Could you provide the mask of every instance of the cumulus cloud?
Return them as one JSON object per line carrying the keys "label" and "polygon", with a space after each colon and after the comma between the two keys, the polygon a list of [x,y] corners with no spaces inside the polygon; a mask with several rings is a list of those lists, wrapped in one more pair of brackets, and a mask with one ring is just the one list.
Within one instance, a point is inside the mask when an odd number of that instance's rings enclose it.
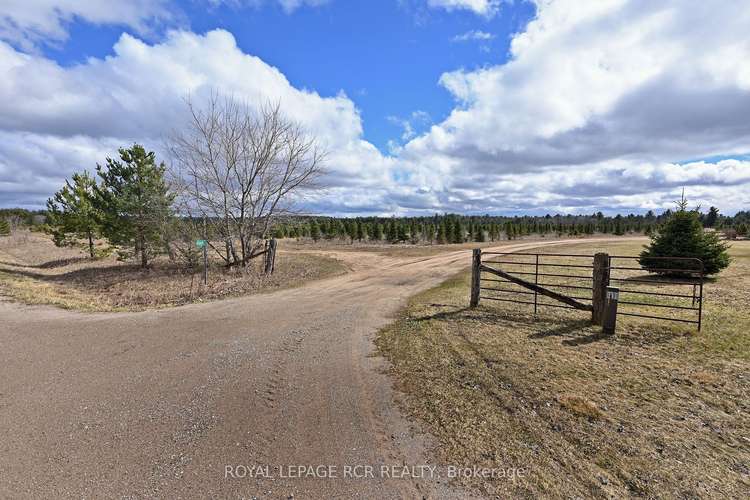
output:
{"label": "cumulus cloud", "polygon": [[[99,0],[5,0],[0,13],[0,38],[26,51],[33,51],[42,43],[58,43],[67,41],[69,24],[76,20],[81,20],[98,25],[116,25],[126,27],[141,35],[150,34],[161,28],[174,28],[183,21],[184,15],[175,0],[133,0],[121,1]],[[329,3],[330,0],[196,0],[203,3],[208,7],[224,4],[235,7],[251,6],[259,7],[267,3],[278,4],[286,13],[291,13],[303,6],[317,7]]]}
{"label": "cumulus cloud", "polygon": [[449,11],[460,10],[468,10],[485,17],[493,17],[499,11],[500,5],[500,0],[428,0],[428,5],[432,7],[436,7],[445,9]]}
{"label": "cumulus cloud", "polygon": [[419,110],[412,112],[408,118],[402,118],[395,116],[387,116],[388,121],[401,127],[403,131],[401,138],[403,141],[407,141],[417,136],[417,128],[430,123],[431,119],[430,115],[424,111]]}
{"label": "cumulus cloud", "polygon": [[[310,194],[308,210],[329,213],[402,213],[456,211],[481,213],[631,211],[670,207],[684,185],[692,202],[719,206],[726,213],[750,207],[750,88],[750,9],[734,9],[696,0],[653,2],[645,0],[605,0],[583,3],[572,0],[537,0],[537,17],[512,40],[508,63],[471,70],[459,69],[443,74],[438,81],[456,100],[450,116],[436,124],[420,112],[391,119],[404,131],[387,156],[363,138],[362,116],[353,101],[343,93],[325,96],[293,87],[280,70],[238,48],[232,35],[222,29],[199,35],[185,31],[171,31],[159,43],[148,43],[135,35],[122,34],[110,56],[68,67],[0,41],[0,187],[0,205],[40,205],[72,171],[92,168],[121,146],[137,140],[157,150],[165,134],[184,119],[184,95],[200,99],[215,90],[255,103],[268,99],[280,101],[286,112],[318,135],[330,151],[328,190]],[[447,8],[470,3],[482,14],[482,5],[498,7],[496,2],[432,2]],[[722,161],[700,160],[720,156]]]}
{"label": "cumulus cloud", "polygon": [[168,5],[168,0],[132,0],[115,2],[104,0],[11,0],[3,2],[0,17],[0,38],[15,44],[27,50],[32,50],[39,42],[62,42],[68,38],[68,24],[77,18],[95,24],[113,24],[130,27],[139,33],[147,33],[156,24],[174,21],[175,17]]}
{"label": "cumulus cloud", "polygon": [[[688,172],[703,171],[697,186],[717,186],[727,167],[720,164],[676,165],[685,159],[746,153],[750,148],[750,59],[738,55],[750,52],[750,10],[717,7],[700,1],[671,1],[655,3],[642,0],[607,0],[585,3],[569,0],[538,0],[536,18],[512,40],[509,63],[470,71],[458,70],[441,75],[440,82],[456,99],[456,107],[447,119],[402,148],[401,156],[418,164],[441,165],[442,189],[450,190],[456,186],[450,179],[471,179],[478,186],[519,191],[528,195],[534,189],[534,204],[555,202],[558,207],[584,206],[596,193],[586,189],[581,175],[613,176],[618,182],[597,184],[604,196],[629,184],[645,195],[640,198],[623,198],[624,202],[646,205],[645,197],[663,206],[674,200],[674,192],[664,193],[675,177],[690,183]],[[562,203],[558,195],[568,182],[579,187],[580,195]],[[722,204],[737,209],[748,203],[747,194],[734,199],[722,199]],[[545,178],[556,179],[545,194],[543,182],[534,188],[524,180]],[[639,182],[638,171],[654,172],[647,182]],[[465,191],[465,197],[478,197],[476,193]],[[708,195],[716,190],[695,190]],[[736,169],[748,169],[745,161]],[[511,175],[516,187],[506,182]]]}
{"label": "cumulus cloud", "polygon": [[355,188],[359,185],[389,182],[387,168],[392,159],[383,157],[374,146],[362,140],[362,124],[358,109],[345,94],[323,97],[312,91],[295,89],[279,70],[240,50],[231,34],[221,29],[202,35],[181,31],[172,31],[163,42],[152,45],[125,33],[114,46],[114,54],[104,59],[90,59],[84,64],[64,68],[41,56],[22,53],[0,41],[0,69],[5,76],[0,85],[0,190],[4,201],[17,198],[19,186],[34,184],[39,186],[58,185],[66,175],[83,168],[91,169],[107,155],[115,154],[116,147],[137,141],[157,150],[172,129],[185,121],[185,96],[200,100],[215,91],[251,103],[280,102],[285,113],[316,134],[322,144],[330,151],[329,166],[331,182]]}

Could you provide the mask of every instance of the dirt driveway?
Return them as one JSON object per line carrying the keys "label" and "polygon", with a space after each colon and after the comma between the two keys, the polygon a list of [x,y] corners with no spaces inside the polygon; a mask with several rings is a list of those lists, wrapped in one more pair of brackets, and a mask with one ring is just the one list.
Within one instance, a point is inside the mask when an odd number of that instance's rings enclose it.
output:
{"label": "dirt driveway", "polygon": [[[159,498],[401,498],[462,496],[447,489],[446,480],[431,477],[428,468],[409,471],[423,479],[385,477],[381,465],[402,476],[402,465],[429,465],[425,441],[394,409],[390,384],[379,359],[371,357],[374,332],[388,321],[407,297],[434,285],[470,263],[470,252],[465,250],[424,258],[397,259],[369,253],[340,252],[354,271],[344,276],[277,293],[143,313],[85,314],[0,302],[0,497]],[[373,466],[373,478],[346,477],[346,466]],[[517,250],[541,246],[538,242],[505,246]],[[332,466],[314,471],[295,466]],[[368,475],[363,467],[349,472]]]}

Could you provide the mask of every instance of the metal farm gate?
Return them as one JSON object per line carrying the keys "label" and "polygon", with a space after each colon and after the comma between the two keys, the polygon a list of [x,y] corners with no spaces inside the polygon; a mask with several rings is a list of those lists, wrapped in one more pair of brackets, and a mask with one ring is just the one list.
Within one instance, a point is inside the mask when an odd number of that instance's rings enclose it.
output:
{"label": "metal farm gate", "polygon": [[[648,264],[650,273],[640,265],[639,257],[629,256],[613,256],[603,253],[591,255],[552,253],[484,252],[476,248],[473,255],[471,307],[477,306],[481,299],[532,306],[535,316],[543,306],[592,312],[592,323],[604,325],[605,313],[612,301],[616,302],[616,316],[629,316],[691,324],[695,324],[700,332],[702,320],[703,292],[705,276],[702,261],[691,258],[650,258]],[[666,277],[658,273],[679,273],[680,278]]]}
{"label": "metal farm gate", "polygon": [[640,264],[638,257],[628,256],[609,256],[608,281],[618,287],[620,295],[618,315],[669,321],[696,325],[699,332],[702,326],[705,273],[703,261],[696,258],[669,257],[649,258],[649,270],[653,273],[669,273],[679,269],[680,277],[670,277],[648,274]]}

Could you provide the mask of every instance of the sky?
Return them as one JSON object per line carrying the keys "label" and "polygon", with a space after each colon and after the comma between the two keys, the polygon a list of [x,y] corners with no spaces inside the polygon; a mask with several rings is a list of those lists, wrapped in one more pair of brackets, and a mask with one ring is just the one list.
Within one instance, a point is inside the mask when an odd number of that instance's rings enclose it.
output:
{"label": "sky", "polygon": [[683,188],[692,205],[717,206],[727,215],[750,208],[750,7],[727,0],[317,0],[132,0],[126,3],[97,0],[0,0],[0,207],[40,208],[74,171],[92,170],[120,147],[139,142],[169,163],[164,140],[185,122],[186,95],[199,103],[215,91],[255,105],[278,100],[284,113],[314,134],[329,152],[324,188],[306,193],[299,207],[309,213],[333,215],[413,215],[451,212],[472,214],[635,213],[673,208]]}

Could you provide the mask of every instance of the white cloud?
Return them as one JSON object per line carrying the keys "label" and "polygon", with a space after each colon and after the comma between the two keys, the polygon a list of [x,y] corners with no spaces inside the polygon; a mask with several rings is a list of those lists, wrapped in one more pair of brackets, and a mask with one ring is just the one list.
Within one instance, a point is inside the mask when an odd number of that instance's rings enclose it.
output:
{"label": "white cloud", "polygon": [[[69,25],[76,20],[81,20],[98,25],[114,25],[126,27],[141,35],[151,34],[157,28],[169,27],[174,28],[181,24],[185,16],[175,0],[3,0],[0,15],[0,40],[5,40],[26,51],[33,51],[42,43],[53,44],[67,41]],[[331,0],[195,0],[204,3],[206,7],[224,4],[239,8],[244,6],[259,7],[267,3],[276,3],[287,13],[291,13],[303,6],[317,7],[327,4]]]}
{"label": "white cloud", "polygon": [[432,7],[436,7],[445,9],[449,11],[460,10],[467,10],[472,11],[479,15],[487,17],[493,17],[499,11],[500,5],[500,0],[428,0],[428,5]]}
{"label": "white cloud", "polygon": [[[114,46],[113,56],[67,67],[0,41],[0,205],[41,204],[73,170],[90,169],[118,147],[137,140],[158,151],[164,135],[183,119],[183,97],[189,92],[198,99],[215,89],[249,101],[280,100],[286,111],[321,137],[331,150],[329,191],[312,193],[309,208],[328,213],[391,213],[447,211],[496,212],[591,212],[597,210],[627,211],[670,207],[684,185],[692,202],[719,206],[726,214],[750,206],[750,163],[747,159],[710,162],[690,159],[748,154],[750,148],[750,58],[750,9],[723,7],[696,0],[653,2],[645,0],[603,0],[583,3],[572,0],[539,0],[537,17],[511,41],[511,59],[506,64],[445,73],[439,80],[455,99],[455,108],[445,120],[436,124],[420,113],[392,118],[403,129],[402,144],[394,142],[388,157],[364,140],[362,120],[355,103],[344,94],[326,96],[293,87],[281,71],[238,48],[231,33],[219,30],[200,35],[183,31],[170,31],[161,43],[149,43],[125,33]],[[64,32],[66,16],[58,17]]]}
{"label": "white cloud", "polygon": [[278,0],[284,10],[288,12],[292,12],[298,8],[304,6],[308,6],[315,7],[323,5],[329,2],[331,0]]}
{"label": "white cloud", "polygon": [[97,0],[4,0],[0,17],[0,38],[12,42],[28,51],[41,42],[62,42],[68,38],[68,25],[77,18],[95,24],[113,24],[130,27],[139,33],[147,33],[155,24],[174,21],[175,17],[168,5],[168,0],[137,0],[119,1]]}
{"label": "white cloud", "polygon": [[216,6],[224,4],[234,7],[250,6],[251,7],[260,7],[265,4],[270,3],[278,4],[285,12],[290,13],[304,6],[313,7],[318,7],[330,3],[331,0],[206,0],[210,4]]}
{"label": "white cloud", "polygon": [[[464,192],[462,199],[481,200],[476,209],[487,201],[482,192],[507,199],[519,196],[516,205],[538,205],[556,199],[564,207],[586,206],[628,188],[638,192],[621,199],[623,203],[638,203],[637,207],[672,199],[681,181],[708,195],[729,188],[721,178],[748,169],[747,161],[733,167],[700,163],[681,166],[674,163],[683,159],[747,153],[750,149],[750,59],[739,55],[750,53],[750,9],[723,7],[699,1],[606,0],[583,3],[573,0],[539,0],[537,17],[511,43],[511,60],[506,64],[469,71],[459,70],[443,74],[439,81],[456,98],[456,106],[449,117],[403,147],[400,157],[434,173],[433,165],[442,165],[437,183],[445,191]],[[748,203],[746,195],[713,201],[737,209]],[[608,183],[583,182],[588,175],[611,176],[618,182]],[[540,179],[555,179],[546,192]],[[634,173],[652,172],[646,181]],[[481,190],[463,190],[469,182]],[[746,192],[750,181],[739,176]],[[537,186],[525,182],[534,178]]]}
{"label": "white cloud", "polygon": [[495,38],[494,34],[478,30],[472,30],[452,38],[453,42],[481,41],[487,41],[491,40]]}
{"label": "white cloud", "polygon": [[422,127],[432,122],[430,115],[424,111],[419,110],[412,112],[408,118],[400,118],[396,116],[387,116],[388,121],[403,128],[403,132],[401,138],[404,142],[410,140],[417,136],[417,128]]}
{"label": "white cloud", "polygon": [[[393,160],[382,156],[374,146],[362,140],[362,126],[359,110],[345,94],[325,97],[314,92],[294,88],[280,71],[256,57],[244,53],[238,48],[232,34],[216,29],[202,36],[182,31],[170,32],[162,43],[151,45],[124,33],[114,47],[114,54],[104,59],[91,59],[81,65],[64,68],[41,56],[22,53],[0,41],[0,70],[5,76],[0,85],[0,197],[4,205],[26,186],[59,185],[64,177],[76,170],[93,168],[108,155],[116,154],[116,148],[137,141],[158,150],[169,132],[185,120],[185,96],[189,94],[198,100],[216,91],[256,104],[269,100],[280,102],[285,113],[311,130],[330,151],[329,168],[331,182],[355,189],[361,185],[379,184],[385,186],[389,181],[388,167]],[[34,196],[35,203],[44,200]]]}

